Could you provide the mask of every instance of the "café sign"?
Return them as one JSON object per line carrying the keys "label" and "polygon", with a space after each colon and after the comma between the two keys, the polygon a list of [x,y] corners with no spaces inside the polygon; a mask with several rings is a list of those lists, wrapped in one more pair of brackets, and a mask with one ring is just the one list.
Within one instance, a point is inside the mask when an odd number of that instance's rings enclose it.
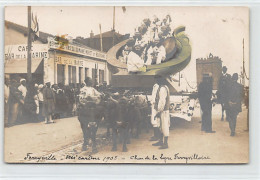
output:
{"label": "caf\u00e9 sign", "polygon": [[[5,61],[16,60],[23,60],[27,59],[27,56],[28,48],[27,44],[22,44],[18,45],[6,45],[5,48]],[[46,44],[33,44],[31,50],[31,58],[34,59],[47,59],[48,57],[48,45]]]}

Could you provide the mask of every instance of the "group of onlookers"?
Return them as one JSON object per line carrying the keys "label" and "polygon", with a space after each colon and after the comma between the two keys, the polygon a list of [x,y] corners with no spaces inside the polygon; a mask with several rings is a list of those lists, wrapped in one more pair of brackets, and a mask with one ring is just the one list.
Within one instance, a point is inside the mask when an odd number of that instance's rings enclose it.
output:
{"label": "group of onlookers", "polygon": [[20,124],[28,122],[36,122],[43,121],[46,123],[54,123],[53,119],[62,118],[76,115],[76,111],[78,100],[78,96],[80,88],[85,85],[79,84],[75,85],[71,83],[67,87],[60,83],[51,85],[49,81],[45,85],[41,84],[29,83],[23,78],[14,78],[10,80],[9,78],[5,78],[5,92],[4,96],[5,104],[5,126],[11,126],[16,124]]}
{"label": "group of onlookers", "polygon": [[147,66],[145,65],[160,64],[166,60],[166,50],[163,45],[163,41],[168,37],[172,36],[171,27],[170,28],[171,22],[171,18],[168,14],[161,22],[158,17],[154,17],[154,20],[151,22],[148,18],[143,20],[143,22],[140,27],[137,28],[135,33],[133,37],[129,39],[124,49],[122,54],[123,56],[121,61],[125,62],[127,64],[128,72],[137,72],[142,71],[142,67]]}

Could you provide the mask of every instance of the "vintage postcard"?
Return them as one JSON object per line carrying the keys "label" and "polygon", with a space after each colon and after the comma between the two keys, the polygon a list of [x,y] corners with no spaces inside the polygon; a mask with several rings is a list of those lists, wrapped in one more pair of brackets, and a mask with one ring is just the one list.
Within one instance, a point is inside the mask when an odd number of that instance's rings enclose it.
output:
{"label": "vintage postcard", "polygon": [[4,63],[5,69],[4,102],[4,157],[6,163],[110,163],[185,164],[240,164],[249,163],[249,7],[150,7],[109,6],[105,7],[19,6],[7,6],[5,10],[4,42],[5,46]]}

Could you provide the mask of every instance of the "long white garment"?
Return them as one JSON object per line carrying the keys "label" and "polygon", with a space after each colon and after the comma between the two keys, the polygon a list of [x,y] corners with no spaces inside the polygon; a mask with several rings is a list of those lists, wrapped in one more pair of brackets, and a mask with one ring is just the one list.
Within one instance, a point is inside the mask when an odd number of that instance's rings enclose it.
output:
{"label": "long white garment", "polygon": [[35,95],[34,98],[35,103],[37,107],[36,110],[36,114],[39,114],[39,99],[38,95]]}
{"label": "long white garment", "polygon": [[132,51],[128,54],[127,59],[127,64],[128,72],[137,72],[139,69],[140,68],[144,66],[144,62],[141,58],[141,57],[137,55],[137,54]]}
{"label": "long white garment", "polygon": [[25,97],[27,92],[27,88],[25,86],[21,85],[18,87],[18,90],[22,92],[23,100]]}
{"label": "long white garment", "polygon": [[169,95],[169,90],[167,86],[162,86],[160,89],[159,94],[158,111],[159,113],[160,111],[160,121],[158,125],[160,127],[161,131],[162,132],[164,137],[169,136],[170,119],[169,108],[168,110],[164,110],[166,103],[167,96]]}
{"label": "long white garment", "polygon": [[153,127],[158,127],[158,120],[157,120],[158,118],[155,119],[154,117],[155,117],[157,110],[156,112],[154,105],[155,107],[155,100],[156,96],[159,86],[157,83],[155,84],[154,84],[152,92],[151,105],[151,123]]}
{"label": "long white garment", "polygon": [[159,64],[163,62],[164,60],[165,62],[166,55],[166,51],[164,46],[162,45],[157,49],[158,53],[157,60],[156,59],[156,64]]}
{"label": "long white garment", "polygon": [[4,88],[4,97],[5,103],[7,103],[9,98],[10,93],[10,89],[9,86],[5,85]]}
{"label": "long white garment", "polygon": [[124,50],[122,52],[123,60],[122,58],[123,63],[127,63],[127,58],[128,52]]}
{"label": "long white garment", "polygon": [[40,91],[39,90],[38,95],[39,101],[43,102],[43,93]]}
{"label": "long white garment", "polygon": [[151,65],[152,63],[152,58],[153,48],[151,45],[147,51],[147,60],[145,64],[147,65]]}
{"label": "long white garment", "polygon": [[150,25],[147,29],[146,33],[144,34],[142,38],[145,42],[147,44],[153,40],[154,32],[151,26]]}

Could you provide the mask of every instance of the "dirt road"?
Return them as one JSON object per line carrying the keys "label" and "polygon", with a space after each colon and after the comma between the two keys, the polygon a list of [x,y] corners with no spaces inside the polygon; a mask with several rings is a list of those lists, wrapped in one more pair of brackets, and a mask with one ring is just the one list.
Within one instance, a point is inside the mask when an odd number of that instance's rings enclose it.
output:
{"label": "dirt road", "polygon": [[111,152],[112,144],[110,139],[106,139],[102,134],[106,133],[104,128],[99,128],[98,145],[99,153],[92,154],[90,149],[84,152],[81,151],[82,137],[79,123],[76,118],[70,118],[58,120],[55,124],[27,124],[11,127],[5,129],[5,160],[8,162],[21,162],[30,163],[34,162],[49,163],[140,163],[248,163],[249,139],[248,131],[245,131],[247,123],[246,120],[246,109],[243,107],[243,112],[239,114],[237,122],[236,136],[231,138],[228,121],[220,121],[220,107],[218,104],[213,110],[213,129],[217,132],[210,134],[200,131],[201,121],[200,116],[200,112],[198,108],[194,111],[194,116],[191,122],[178,119],[173,121],[169,139],[169,149],[159,150],[158,147],[153,146],[149,139],[152,135],[152,130],[148,133],[143,132],[139,139],[132,139],[128,147],[128,152],[122,152],[122,146],[119,144],[117,152]]}

